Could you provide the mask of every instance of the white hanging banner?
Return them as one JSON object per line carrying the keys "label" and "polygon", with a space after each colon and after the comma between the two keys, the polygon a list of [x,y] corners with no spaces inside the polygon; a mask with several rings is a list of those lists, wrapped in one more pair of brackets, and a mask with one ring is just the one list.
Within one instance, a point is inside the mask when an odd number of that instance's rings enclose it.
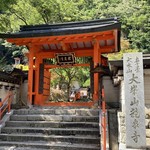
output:
{"label": "white hanging banner", "polygon": [[126,128],[126,147],[129,148],[137,148],[137,149],[146,147],[146,138],[145,119],[145,113],[144,94],[144,90],[143,71],[143,57],[142,53],[125,53],[123,56],[124,77],[125,89],[125,108]]}

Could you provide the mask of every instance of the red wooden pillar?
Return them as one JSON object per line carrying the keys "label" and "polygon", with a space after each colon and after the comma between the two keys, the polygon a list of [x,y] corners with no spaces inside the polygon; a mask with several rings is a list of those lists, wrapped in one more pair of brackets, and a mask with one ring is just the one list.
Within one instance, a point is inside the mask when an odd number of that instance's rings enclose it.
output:
{"label": "red wooden pillar", "polygon": [[39,87],[40,73],[40,62],[41,64],[43,60],[42,59],[40,56],[41,55],[37,55],[39,54],[37,53],[35,61],[35,84],[34,82],[35,86],[35,99],[34,104],[37,105],[41,105],[42,103],[42,94],[39,94]]}
{"label": "red wooden pillar", "polygon": [[[100,65],[101,59],[100,46],[98,40],[95,40],[94,43],[94,53],[93,57],[94,65],[94,69],[99,63]],[[98,73],[94,73],[94,86],[93,99],[94,101],[98,101],[99,98],[98,94],[99,96],[99,77]]]}
{"label": "red wooden pillar", "polygon": [[51,84],[51,71],[49,69],[49,79],[50,77],[49,86],[49,95],[51,92],[51,86],[50,88]]}
{"label": "red wooden pillar", "polygon": [[28,103],[32,105],[33,96],[34,94],[33,85],[33,81],[34,75],[33,77],[34,73],[33,74],[34,71],[34,64],[35,66],[34,61],[34,56],[35,58],[34,53],[34,49],[35,51],[34,47],[30,47],[29,50],[29,64],[28,79]]}
{"label": "red wooden pillar", "polygon": [[49,100],[50,92],[50,74],[49,69],[44,69],[44,78],[43,91],[43,103],[44,103]]}

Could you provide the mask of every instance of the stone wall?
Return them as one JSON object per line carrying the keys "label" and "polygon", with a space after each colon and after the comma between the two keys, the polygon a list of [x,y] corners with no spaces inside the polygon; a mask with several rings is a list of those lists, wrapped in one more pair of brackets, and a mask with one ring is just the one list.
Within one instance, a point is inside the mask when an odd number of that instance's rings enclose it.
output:
{"label": "stone wall", "polygon": [[118,150],[118,122],[117,113],[117,109],[109,109],[107,113],[108,117],[108,122],[109,126],[108,130],[109,136],[109,150]]}
{"label": "stone wall", "polygon": [[125,150],[126,146],[125,148],[126,139],[126,135],[125,120],[125,114],[122,112],[118,112],[118,134],[119,132],[118,138],[119,146],[119,150]]}
{"label": "stone wall", "polygon": [[146,139],[147,145],[149,148],[149,150],[150,150],[150,108],[146,108],[145,110],[146,118],[145,116],[146,120],[145,122],[146,124]]}
{"label": "stone wall", "polygon": [[22,70],[16,69],[12,70],[14,71],[8,73],[0,71],[0,101],[3,101],[6,96],[7,96],[10,91],[13,93],[12,100],[12,106],[15,107],[26,106],[27,104],[27,91],[28,87],[27,72],[22,72]]}
{"label": "stone wall", "polygon": [[6,97],[9,92],[9,91],[13,92],[14,95],[13,98],[12,104],[16,104],[17,102],[18,97],[19,99],[19,92],[20,88],[19,90],[19,85],[14,83],[11,83],[0,81],[0,97],[1,101],[3,101],[5,97]]}

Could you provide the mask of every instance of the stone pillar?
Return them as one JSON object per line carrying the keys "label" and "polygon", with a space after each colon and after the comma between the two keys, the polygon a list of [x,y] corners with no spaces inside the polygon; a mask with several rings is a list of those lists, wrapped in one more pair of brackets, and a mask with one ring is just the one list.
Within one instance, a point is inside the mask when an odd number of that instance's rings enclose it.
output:
{"label": "stone pillar", "polygon": [[117,110],[108,110],[108,117],[109,131],[109,150],[118,150],[118,123],[117,114]]}
{"label": "stone pillar", "polygon": [[[125,119],[125,104],[124,89],[124,81],[122,78],[120,85],[120,96],[121,110],[122,111],[118,112],[118,134],[119,132],[118,138],[119,146],[119,150],[132,150],[134,149],[130,149],[126,148],[126,134]],[[135,148],[134,150],[136,150]]]}

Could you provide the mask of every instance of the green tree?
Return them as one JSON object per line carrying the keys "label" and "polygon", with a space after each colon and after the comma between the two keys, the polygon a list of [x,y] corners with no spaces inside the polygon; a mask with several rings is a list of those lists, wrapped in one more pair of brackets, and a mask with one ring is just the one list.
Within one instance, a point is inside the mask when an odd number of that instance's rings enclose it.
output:
{"label": "green tree", "polygon": [[11,32],[18,31],[20,27],[20,25],[24,25],[39,24],[44,22],[40,21],[41,20],[40,15],[35,8],[31,5],[29,0],[20,0],[10,1],[6,3],[2,0],[2,4],[0,8],[1,12],[0,17],[1,22],[0,23],[0,28],[1,32]]}
{"label": "green tree", "polygon": [[71,87],[71,85],[73,81],[78,81],[82,87],[84,83],[85,83],[88,78],[89,80],[89,67],[71,67],[67,68],[60,68],[52,69],[52,73],[54,77],[55,75],[54,79],[52,76],[53,79],[51,85],[52,83],[52,86],[56,87],[56,85],[59,85],[59,88],[62,89],[62,86],[65,85],[66,85],[67,91],[67,95],[68,99],[69,99]]}
{"label": "green tree", "polygon": [[20,25],[29,25],[42,24],[44,23],[48,24],[64,22],[72,21],[76,21],[96,19],[114,17],[119,17],[122,24],[122,37],[130,42],[130,49],[137,49],[143,52],[150,52],[150,42],[149,44],[150,38],[150,0],[54,0],[13,0],[0,0],[0,32],[14,32],[19,30]]}
{"label": "green tree", "polygon": [[135,49],[135,48],[140,50],[141,51],[145,52],[146,51],[150,51],[150,45],[148,41],[150,40],[150,16],[150,5],[148,0],[120,0],[105,0],[107,1],[102,1],[102,3],[97,3],[96,7],[94,16],[92,16],[98,18],[119,17],[122,23],[122,37],[129,40],[131,45],[131,48]]}
{"label": "green tree", "polygon": [[[11,49],[12,50],[11,44],[1,39],[0,42],[0,70],[3,71],[8,69],[9,70],[13,68],[10,66],[13,62],[12,53]],[[8,67],[6,66],[9,65]]]}
{"label": "green tree", "polygon": [[7,42],[8,41],[6,41],[2,39],[0,41],[0,70],[3,71],[9,71],[13,69],[13,64],[15,63],[14,59],[15,57],[19,57],[21,60],[21,64],[27,63],[26,60],[25,56],[24,54],[29,51],[27,49],[25,46],[17,46]]}

